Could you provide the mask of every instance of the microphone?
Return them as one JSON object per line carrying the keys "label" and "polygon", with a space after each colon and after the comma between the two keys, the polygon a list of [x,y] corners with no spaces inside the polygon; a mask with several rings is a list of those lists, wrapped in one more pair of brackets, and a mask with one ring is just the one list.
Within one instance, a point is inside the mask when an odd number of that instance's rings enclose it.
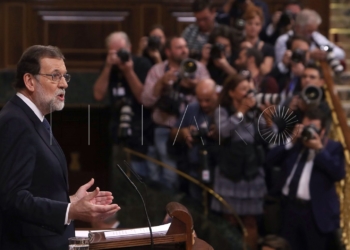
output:
{"label": "microphone", "polygon": [[[144,201],[143,197],[136,186],[123,170],[119,165],[118,163],[117,166],[121,172],[125,177],[131,185],[132,185],[139,195],[142,201],[143,205],[147,220],[150,233],[151,245],[151,249],[155,249],[154,248],[153,236],[152,229],[149,217],[147,210],[146,205]],[[138,179],[140,178],[135,177]],[[132,172],[133,174],[133,171]]]}

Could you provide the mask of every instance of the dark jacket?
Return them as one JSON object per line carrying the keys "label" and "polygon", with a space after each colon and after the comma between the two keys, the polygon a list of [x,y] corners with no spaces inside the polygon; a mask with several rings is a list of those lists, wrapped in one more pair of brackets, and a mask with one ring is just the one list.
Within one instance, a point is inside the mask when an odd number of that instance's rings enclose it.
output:
{"label": "dark jacket", "polygon": [[15,96],[4,106],[0,113],[0,188],[1,196],[0,205],[1,209],[0,216],[0,249],[68,249],[68,238],[74,236],[74,226],[72,222],[68,227],[64,225],[66,212],[69,201],[67,168],[65,156],[55,139],[50,144],[50,134],[35,114],[19,97]]}

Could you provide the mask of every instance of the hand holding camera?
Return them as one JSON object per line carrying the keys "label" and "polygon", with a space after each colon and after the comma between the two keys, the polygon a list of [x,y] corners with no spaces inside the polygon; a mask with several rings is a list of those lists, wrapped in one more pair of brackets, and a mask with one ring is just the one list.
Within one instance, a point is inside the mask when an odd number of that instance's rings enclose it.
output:
{"label": "hand holding camera", "polygon": [[256,103],[257,103],[254,92],[248,92],[246,96],[247,97],[244,97],[237,111],[240,112],[242,112],[244,114],[249,110],[255,107]]}
{"label": "hand holding camera", "polygon": [[282,63],[287,67],[289,66],[291,62],[292,52],[291,50],[286,50],[282,59]]}
{"label": "hand holding camera", "polygon": [[317,150],[318,151],[322,149],[323,147],[322,141],[317,129],[312,125],[304,127],[304,128],[301,134],[301,137],[303,141],[304,146],[308,148]]}
{"label": "hand holding camera", "polygon": [[113,65],[116,65],[118,61],[118,56],[117,58],[116,50],[109,50],[106,58],[106,65],[110,67]]}
{"label": "hand holding camera", "polygon": [[312,59],[320,61],[322,60],[326,60],[327,58],[327,52],[323,50],[321,50],[317,48],[315,49],[314,50],[310,52],[310,55]]}

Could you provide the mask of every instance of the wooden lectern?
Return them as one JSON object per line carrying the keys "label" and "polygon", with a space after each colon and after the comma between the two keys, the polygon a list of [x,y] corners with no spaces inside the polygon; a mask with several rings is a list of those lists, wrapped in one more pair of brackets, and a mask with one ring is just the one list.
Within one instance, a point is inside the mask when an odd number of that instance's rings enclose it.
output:
{"label": "wooden lectern", "polygon": [[[166,207],[167,212],[172,219],[171,224],[165,236],[153,236],[154,245],[154,249],[173,249],[196,250],[214,250],[211,246],[204,241],[196,238],[193,228],[193,222],[192,217],[186,207],[176,202],[170,202]],[[91,240],[89,250],[106,249],[145,249],[151,249],[151,242],[150,237],[144,238],[139,238],[134,236],[119,238],[106,239],[103,232],[94,232],[89,234]]]}

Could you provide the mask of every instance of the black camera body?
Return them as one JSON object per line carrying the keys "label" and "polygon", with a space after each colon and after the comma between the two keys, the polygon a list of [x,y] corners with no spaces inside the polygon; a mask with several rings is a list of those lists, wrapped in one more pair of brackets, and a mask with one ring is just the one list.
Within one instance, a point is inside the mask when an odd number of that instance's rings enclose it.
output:
{"label": "black camera body", "polygon": [[301,134],[301,136],[302,140],[307,141],[314,138],[314,135],[319,133],[318,129],[312,124],[308,126],[305,126]]}
{"label": "black camera body", "polygon": [[214,60],[214,59],[218,59],[222,57],[222,54],[225,50],[225,46],[219,43],[214,43],[216,44],[212,45],[210,52],[210,58]]}
{"label": "black camera body", "polygon": [[276,26],[277,26],[277,29],[285,28],[286,27],[292,23],[292,20],[295,20],[296,15],[289,11],[283,11],[281,15],[279,20]]}
{"label": "black camera body", "polygon": [[240,18],[236,20],[234,24],[234,27],[239,31],[243,31],[245,27],[245,23],[244,19]]}
{"label": "black camera body", "polygon": [[130,60],[131,56],[130,52],[125,49],[120,49],[117,53],[117,55],[122,62],[124,63]]}
{"label": "black camera body", "polygon": [[297,49],[292,52],[291,61],[297,63],[302,63],[304,64],[306,60],[306,52],[303,50]]}
{"label": "black camera body", "polygon": [[150,50],[160,50],[161,48],[161,41],[159,37],[157,36],[152,36],[148,37],[147,49],[148,48]]}
{"label": "black camera body", "polygon": [[193,139],[193,142],[196,144],[198,144],[202,145],[208,136],[208,130],[205,128],[201,127],[200,126],[198,130],[193,130],[191,131],[191,135]]}

